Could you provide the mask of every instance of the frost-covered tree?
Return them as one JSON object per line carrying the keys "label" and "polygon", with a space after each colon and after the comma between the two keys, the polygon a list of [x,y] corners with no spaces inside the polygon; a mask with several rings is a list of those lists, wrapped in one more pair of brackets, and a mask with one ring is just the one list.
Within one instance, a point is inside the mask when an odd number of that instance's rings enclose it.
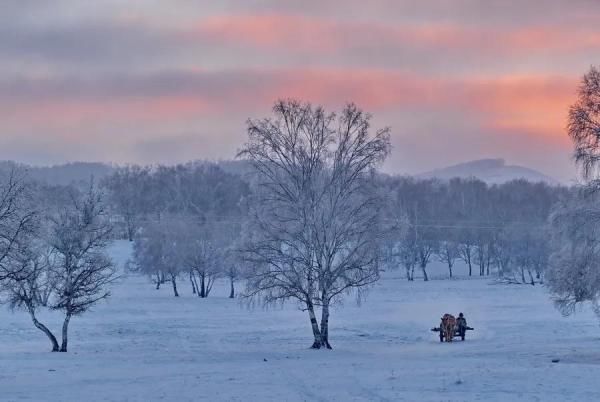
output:
{"label": "frost-covered tree", "polygon": [[225,259],[226,264],[226,268],[225,266],[224,274],[227,278],[229,280],[230,288],[229,298],[234,299],[236,296],[236,287],[235,285],[241,274],[241,270],[236,260],[230,256]]}
{"label": "frost-covered tree", "polygon": [[438,247],[435,251],[435,254],[438,260],[439,261],[446,264],[448,268],[450,278],[454,277],[453,276],[453,268],[456,261],[459,257],[459,247],[456,241],[450,240],[444,240],[439,243]]}
{"label": "frost-covered tree", "polygon": [[[362,289],[378,280],[382,254],[380,213],[383,203],[380,195],[374,186],[373,170],[388,156],[390,148],[389,129],[382,129],[372,133],[369,116],[352,104],[347,105],[338,116],[325,112],[324,108],[289,100],[277,102],[273,108],[274,118],[248,121],[248,141],[239,154],[251,162],[257,174],[256,180],[258,184],[249,223],[252,232],[244,248],[246,261],[254,268],[248,277],[245,295],[251,297],[260,295],[268,303],[290,299],[295,299],[308,314],[314,337],[313,348],[330,347],[329,330],[330,305],[349,292]],[[317,322],[315,307],[321,307],[321,323]]]}
{"label": "frost-covered tree", "polygon": [[493,263],[497,270],[498,278],[503,279],[509,277],[512,271],[512,265],[514,257],[513,255],[512,248],[513,243],[509,233],[511,232],[505,228],[504,228],[497,237],[493,251],[492,257]]}
{"label": "frost-covered tree", "polygon": [[132,264],[129,267],[131,271],[145,275],[155,284],[157,290],[159,290],[161,285],[165,283],[166,279],[162,261],[162,256],[164,243],[163,238],[153,226],[149,225],[145,225],[134,239]]}
{"label": "frost-covered tree", "polygon": [[223,218],[219,220],[185,213],[176,215],[168,214],[163,215],[160,222],[150,223],[143,226],[134,243],[134,271],[147,275],[156,285],[157,290],[164,281],[171,281],[174,297],[180,296],[177,282],[183,276],[189,279],[193,293],[204,299],[209,296],[217,279],[227,275],[233,290],[233,284],[240,274],[234,256],[239,235],[239,224]]}
{"label": "frost-covered tree", "polygon": [[137,166],[136,165],[119,168],[111,175],[104,179],[103,184],[108,189],[109,199],[112,207],[115,213],[121,216],[125,224],[125,229],[128,240],[132,242],[142,223],[143,217],[149,211],[148,203],[150,187],[150,168]]}
{"label": "frost-covered tree", "polygon": [[431,259],[436,248],[436,242],[429,239],[417,238],[416,243],[417,262],[421,270],[423,277],[424,282],[429,280],[427,272],[427,267]]}
{"label": "frost-covered tree", "polygon": [[435,226],[440,219],[441,210],[439,206],[440,197],[438,193],[443,185],[435,180],[417,180],[410,178],[399,178],[394,189],[397,208],[402,211],[407,227],[401,243],[402,260],[406,269],[409,280],[413,279],[412,273],[408,275],[409,269],[413,272],[412,259],[414,255],[416,265],[420,268],[424,281],[429,281],[427,268],[437,248],[439,239]]}
{"label": "frost-covered tree", "polygon": [[184,263],[189,271],[193,287],[200,298],[208,298],[215,282],[223,274],[224,266],[226,263],[224,245],[219,242],[219,237],[214,235],[218,228],[212,225],[196,225],[188,227],[186,238],[181,240],[185,242],[183,256]]}
{"label": "frost-covered tree", "polygon": [[483,182],[474,178],[467,179],[454,179],[449,182],[447,195],[448,199],[446,203],[450,212],[450,224],[456,228],[451,234],[458,242],[459,259],[463,261],[468,267],[468,275],[472,276],[473,270],[473,266],[477,261],[478,244],[481,245],[485,244],[483,238],[482,228],[482,220],[486,220],[484,210],[486,203],[486,196],[489,189],[487,185]]}
{"label": "frost-covered tree", "polygon": [[414,273],[417,262],[416,247],[415,249],[414,244],[409,240],[401,243],[400,246],[399,256],[401,265],[404,267],[406,275],[407,281],[414,281]]}
{"label": "frost-covered tree", "polygon": [[[534,227],[535,230],[532,236],[531,268],[535,274],[535,278],[538,282],[543,283],[545,279],[545,275],[549,262],[551,251],[550,245],[547,238],[550,236],[550,228],[546,225],[540,226]],[[532,285],[535,282],[532,277],[531,279],[530,277]]]}
{"label": "frost-covered tree", "polygon": [[237,238],[235,242],[229,244],[227,248],[222,252],[223,258],[221,262],[222,266],[221,272],[224,277],[228,279],[230,289],[229,298],[234,299],[236,296],[236,284],[238,280],[242,279],[245,272],[242,259],[239,251],[241,246],[241,238]]}
{"label": "frost-covered tree", "polygon": [[553,251],[550,258],[549,269],[546,276],[546,282],[555,296],[556,303],[563,313],[570,314],[579,303],[591,302],[599,313],[598,304],[600,293],[600,232],[600,211],[598,207],[598,191],[600,184],[600,70],[593,66],[583,77],[578,90],[578,99],[569,109],[568,133],[574,144],[574,160],[581,170],[585,185],[572,199],[556,208],[551,217],[551,232],[553,236]]}
{"label": "frost-covered tree", "polygon": [[53,253],[51,268],[54,298],[51,304],[51,309],[62,311],[65,316],[62,328],[62,341],[60,351],[66,353],[68,345],[68,326],[72,317],[83,314],[98,302],[110,296],[109,286],[116,278],[115,266],[107,252],[107,248],[111,239],[112,227],[108,217],[102,193],[92,183],[83,195],[74,195],[70,204],[54,215],[50,216],[47,237],[47,243]]}
{"label": "frost-covered tree", "polygon": [[518,224],[512,231],[508,232],[511,236],[513,265],[513,274],[517,274],[520,279],[515,282],[535,284],[532,273],[533,267],[532,261],[533,261],[532,255],[535,251],[533,241],[532,231],[528,228]]}
{"label": "frost-covered tree", "polygon": [[388,226],[383,244],[383,248],[385,255],[385,269],[396,269],[401,268],[405,271],[407,280],[411,282],[414,278],[414,269],[416,265],[416,259],[415,248],[411,243],[414,239],[413,232],[409,230],[410,222],[405,210],[402,206],[402,198],[397,191],[397,185],[399,178],[395,177],[382,176],[379,181],[382,198],[386,199],[386,207],[382,213]]}
{"label": "frost-covered tree", "polygon": [[600,318],[600,210],[598,206],[598,197],[584,197],[580,195],[574,199],[556,208],[551,217],[552,247],[553,251],[550,258],[549,268],[546,274],[546,283],[553,295],[557,306],[563,314],[568,315],[575,311],[577,305],[591,302]]}
{"label": "frost-covered tree", "polygon": [[591,302],[600,316],[600,211],[599,207],[600,171],[600,69],[593,67],[584,75],[578,90],[578,98],[569,110],[568,133],[574,144],[574,160],[581,169],[585,185],[571,200],[558,206],[551,216],[551,230],[553,241],[553,251],[550,258],[549,270],[546,275],[546,282],[554,295],[556,304],[564,314],[571,314],[578,304]]}
{"label": "frost-covered tree", "polygon": [[574,144],[574,157],[576,162],[581,169],[584,179],[596,187],[600,186],[600,73],[600,69],[596,67],[592,66],[588,72],[584,75],[579,88],[577,101],[572,105],[569,111],[568,128],[568,133]]}
{"label": "frost-covered tree", "polygon": [[[110,240],[111,227],[100,192],[91,184],[87,192],[81,194],[71,188],[69,204],[61,206],[58,211],[47,211],[47,216],[40,225],[40,229],[25,243],[21,244],[17,261],[25,275],[20,278],[13,277],[5,290],[13,307],[22,307],[28,311],[35,326],[46,334],[52,343],[52,351],[68,352],[68,329],[71,318],[84,313],[97,303],[110,295],[108,287],[116,278],[114,266],[106,251]],[[62,340],[59,349],[57,338],[37,317],[36,312],[41,308],[47,308],[65,313],[62,328]]]}
{"label": "frost-covered tree", "polygon": [[184,236],[186,235],[185,228],[181,225],[179,221],[164,220],[159,223],[150,223],[145,225],[140,229],[140,233],[136,237],[134,243],[133,251],[135,271],[147,275],[156,285],[157,291],[163,283],[170,281],[174,297],[179,297],[179,293],[177,282],[180,276],[185,272],[184,265]]}

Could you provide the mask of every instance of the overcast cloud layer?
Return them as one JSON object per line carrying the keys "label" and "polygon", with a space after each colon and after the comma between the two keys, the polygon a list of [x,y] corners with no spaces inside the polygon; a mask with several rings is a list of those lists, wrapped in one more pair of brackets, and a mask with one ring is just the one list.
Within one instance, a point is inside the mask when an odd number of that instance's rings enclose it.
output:
{"label": "overcast cloud layer", "polygon": [[534,167],[565,181],[575,176],[570,157],[570,144],[564,130],[568,105],[572,103],[579,78],[592,64],[600,62],[600,0],[479,0],[269,1],[249,0],[207,1],[107,0],[100,2],[7,0],[0,7],[0,158],[42,164],[79,160],[150,163],[183,161],[200,158],[231,158],[245,138],[245,119],[269,115],[272,102],[279,97],[296,97],[338,109],[351,100],[374,115],[374,124],[392,127],[394,151],[385,169],[390,172],[411,173],[482,157],[505,157],[509,162]]}

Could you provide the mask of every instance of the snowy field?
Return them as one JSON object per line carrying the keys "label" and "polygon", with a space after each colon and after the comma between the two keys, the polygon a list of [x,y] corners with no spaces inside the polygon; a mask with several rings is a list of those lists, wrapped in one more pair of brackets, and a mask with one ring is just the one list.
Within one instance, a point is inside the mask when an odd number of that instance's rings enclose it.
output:
{"label": "snowy field", "polygon": [[[311,336],[308,318],[291,304],[278,308],[249,308],[227,298],[227,283],[219,284],[207,300],[192,296],[188,282],[180,282],[181,298],[174,298],[169,287],[156,291],[144,277],[126,276],[113,290],[113,297],[86,315],[72,319],[68,354],[50,353],[47,338],[31,324],[26,313],[0,310],[0,401],[431,401],[600,401],[600,328],[591,311],[584,311],[566,320],[555,310],[542,287],[493,285],[486,279],[441,280],[407,283],[397,271],[386,273],[361,306],[350,299],[332,313],[331,328],[332,351],[310,350]],[[470,325],[476,328],[464,343],[440,344],[436,335],[429,330],[444,312],[458,313],[465,311]],[[127,258],[128,244],[121,242],[113,247],[113,254],[121,263]],[[58,333],[60,319],[42,316]]]}

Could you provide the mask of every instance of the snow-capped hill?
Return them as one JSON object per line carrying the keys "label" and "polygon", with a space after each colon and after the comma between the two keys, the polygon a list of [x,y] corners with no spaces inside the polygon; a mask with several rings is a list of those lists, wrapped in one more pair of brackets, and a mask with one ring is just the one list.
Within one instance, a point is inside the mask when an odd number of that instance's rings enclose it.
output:
{"label": "snow-capped hill", "polygon": [[466,178],[475,177],[489,184],[499,184],[518,179],[524,179],[533,182],[544,182],[553,185],[560,184],[557,180],[538,171],[526,167],[514,165],[507,165],[504,159],[483,159],[459,164],[444,168],[431,171],[417,175],[418,178],[438,178],[444,180],[448,180],[455,177]]}

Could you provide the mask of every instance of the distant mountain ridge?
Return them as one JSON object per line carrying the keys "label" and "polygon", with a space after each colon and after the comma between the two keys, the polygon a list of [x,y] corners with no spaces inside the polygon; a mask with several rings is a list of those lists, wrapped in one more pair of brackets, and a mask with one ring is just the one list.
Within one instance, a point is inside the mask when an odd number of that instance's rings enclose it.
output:
{"label": "distant mountain ridge", "polygon": [[416,175],[417,178],[437,178],[443,180],[449,180],[453,178],[469,178],[473,177],[481,180],[489,184],[501,184],[512,180],[523,179],[533,182],[543,182],[553,185],[558,185],[559,181],[534,169],[516,165],[507,165],[504,159],[500,158],[494,159],[484,159],[467,162],[440,169],[436,169],[431,171]]}
{"label": "distant mountain ridge", "polygon": [[[459,164],[415,175],[414,177],[423,179],[436,178],[443,180],[448,180],[456,177],[465,178],[475,177],[489,184],[498,184],[517,179],[523,179],[533,182],[543,182],[553,185],[561,184],[557,180],[536,170],[521,166],[513,165],[507,165],[504,159],[499,158],[495,159],[482,159]],[[11,161],[0,161],[0,172],[10,170],[13,166],[18,166],[27,170],[29,177],[37,181],[57,185],[88,182],[91,177],[98,181],[113,173],[118,165],[89,162],[77,162],[61,164],[50,166],[32,166]],[[225,171],[231,174],[243,175],[252,169],[247,161],[242,160],[200,161],[190,163],[214,163]]]}

